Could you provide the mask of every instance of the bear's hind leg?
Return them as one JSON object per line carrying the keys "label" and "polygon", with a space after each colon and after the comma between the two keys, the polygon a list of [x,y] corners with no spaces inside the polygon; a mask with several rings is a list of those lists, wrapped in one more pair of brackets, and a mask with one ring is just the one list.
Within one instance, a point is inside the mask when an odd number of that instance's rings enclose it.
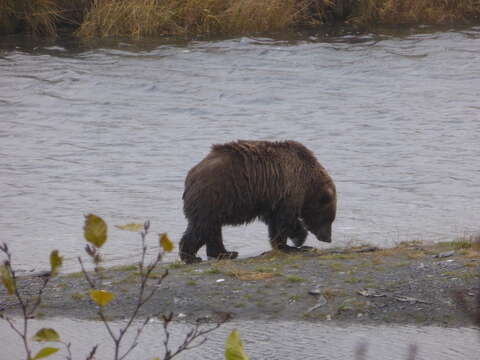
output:
{"label": "bear's hind leg", "polygon": [[201,262],[201,258],[196,256],[196,254],[201,247],[205,244],[204,238],[200,236],[197,232],[194,231],[194,227],[189,223],[185,232],[181,239],[179,247],[179,251],[181,260],[188,264],[197,262]]}
{"label": "bear's hind leg", "polygon": [[232,251],[227,251],[224,246],[222,236],[222,231],[221,226],[215,226],[205,235],[207,240],[206,242],[207,252],[207,259],[234,259],[238,257],[238,252]]}

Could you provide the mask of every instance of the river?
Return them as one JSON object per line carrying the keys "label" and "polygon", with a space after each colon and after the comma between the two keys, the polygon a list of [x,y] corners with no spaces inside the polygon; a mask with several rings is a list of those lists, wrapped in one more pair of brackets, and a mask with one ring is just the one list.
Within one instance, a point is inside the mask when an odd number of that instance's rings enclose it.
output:
{"label": "river", "polygon": [[[58,248],[65,257],[65,271],[78,270],[76,256],[83,252],[83,214],[94,213],[108,221],[110,240],[103,251],[108,264],[131,263],[139,253],[139,236],[116,229],[114,225],[151,220],[153,232],[167,232],[177,245],[186,224],[182,212],[183,181],[188,170],[207,154],[211,145],[239,139],[296,140],[311,148],[337,183],[338,205],[332,247],[366,243],[389,247],[406,240],[439,241],[468,236],[479,231],[480,195],[480,27],[435,30],[427,28],[362,34],[340,33],[281,34],[268,37],[245,37],[205,41],[163,42],[157,39],[134,42],[126,40],[83,43],[71,38],[44,40],[14,36],[0,38],[0,213],[1,241],[7,241],[14,255],[14,266],[23,270],[46,269],[50,250]],[[259,223],[223,230],[227,248],[248,257],[269,249],[265,225]],[[159,246],[153,233],[148,243],[154,251]],[[310,235],[307,245],[324,247]],[[176,260],[176,254],[166,258],[166,262]]]}
{"label": "river", "polygon": [[[287,322],[233,321],[225,324],[206,336],[207,340],[203,345],[190,351],[183,352],[177,359],[223,359],[225,342],[230,332],[234,329],[239,330],[245,351],[252,360],[297,359],[354,360],[405,360],[409,359],[422,360],[470,360],[478,357],[479,340],[478,329],[468,328],[456,328],[401,326],[342,325],[329,323]],[[52,327],[57,331],[64,342],[70,342],[73,358],[85,358],[94,345],[99,345],[96,358],[103,359],[113,358],[113,343],[102,322],[76,320],[57,318],[51,320],[33,321],[30,327],[32,335],[42,327]],[[163,358],[165,338],[161,321],[157,320],[147,325],[139,341],[139,346],[135,348],[128,358],[135,359],[152,359],[156,357]],[[0,324],[2,355],[7,359],[19,358],[24,352],[20,339],[3,320]],[[170,336],[169,348],[174,351],[182,342],[187,332],[194,327],[181,323],[175,323],[170,328]],[[134,324],[123,343],[123,352],[128,348],[139,324]],[[48,345],[60,348],[60,352],[51,357],[52,360],[65,359],[66,352],[62,344],[53,343]],[[34,349],[33,354],[46,345],[35,343],[30,347]],[[116,334],[124,323],[116,323],[111,324]],[[365,350],[366,356],[357,355],[362,346]],[[412,352],[414,346],[416,357],[408,357]]]}

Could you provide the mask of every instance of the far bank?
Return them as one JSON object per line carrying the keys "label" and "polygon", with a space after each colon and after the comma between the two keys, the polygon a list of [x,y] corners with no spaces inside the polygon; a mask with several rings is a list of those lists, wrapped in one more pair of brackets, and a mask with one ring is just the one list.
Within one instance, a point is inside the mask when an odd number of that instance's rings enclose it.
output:
{"label": "far bank", "polygon": [[166,36],[199,37],[225,35],[250,35],[264,32],[281,31],[291,29],[318,28],[323,26],[345,24],[360,28],[366,28],[379,25],[413,25],[478,24],[480,17],[480,2],[473,0],[401,0],[397,1],[381,0],[265,0],[258,1],[246,0],[169,0],[165,1],[147,0],[5,0],[0,3],[0,34],[9,34],[21,32],[33,33],[42,36],[54,36],[63,31],[72,32],[82,38],[111,37],[123,37],[140,38],[148,36]]}

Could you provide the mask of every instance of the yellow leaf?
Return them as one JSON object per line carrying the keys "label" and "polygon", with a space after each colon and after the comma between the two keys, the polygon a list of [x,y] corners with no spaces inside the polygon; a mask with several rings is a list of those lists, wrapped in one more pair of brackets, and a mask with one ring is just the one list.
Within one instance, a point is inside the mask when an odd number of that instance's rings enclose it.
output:
{"label": "yellow leaf", "polygon": [[90,291],[90,296],[93,301],[98,305],[102,307],[108,304],[113,298],[114,294],[104,290],[94,290]]}
{"label": "yellow leaf", "polygon": [[56,275],[58,268],[62,266],[63,262],[63,257],[59,256],[59,254],[58,250],[55,250],[51,252],[50,257],[51,272],[52,276]]}
{"label": "yellow leaf", "polygon": [[144,225],[143,224],[135,223],[127,223],[129,224],[121,225],[114,225],[119,229],[129,231],[137,232],[141,231],[144,227]]}
{"label": "yellow leaf", "polygon": [[10,269],[6,266],[1,264],[0,269],[0,273],[1,279],[3,284],[7,290],[8,295],[13,295],[15,292],[16,287]]}
{"label": "yellow leaf", "polygon": [[225,360],[250,360],[244,351],[242,343],[238,332],[235,328],[231,333],[227,339],[225,349]]}
{"label": "yellow leaf", "polygon": [[34,360],[35,360],[47,357],[55,353],[59,350],[58,348],[46,347],[42,349],[31,359]]}
{"label": "yellow leaf", "polygon": [[60,339],[59,335],[54,329],[50,328],[42,328],[33,336],[33,340],[39,342],[55,342],[60,341]]}
{"label": "yellow leaf", "polygon": [[166,233],[162,233],[164,234],[160,234],[160,245],[166,253],[167,252],[171,252],[173,249],[173,244]]}
{"label": "yellow leaf", "polygon": [[93,214],[90,214],[85,216],[84,232],[84,236],[86,240],[98,248],[100,248],[104,244],[107,239],[107,225],[103,219]]}

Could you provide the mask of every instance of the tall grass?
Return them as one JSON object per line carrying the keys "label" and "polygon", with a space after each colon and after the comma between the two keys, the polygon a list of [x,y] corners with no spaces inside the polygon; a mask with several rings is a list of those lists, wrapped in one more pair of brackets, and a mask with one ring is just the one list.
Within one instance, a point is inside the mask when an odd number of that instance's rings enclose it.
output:
{"label": "tall grass", "polygon": [[354,10],[354,14],[350,22],[363,25],[378,24],[388,24],[392,25],[403,24],[416,24],[420,23],[435,24],[440,24],[475,21],[480,19],[480,0],[358,0]]}
{"label": "tall grass", "polygon": [[44,35],[56,35],[58,26],[67,24],[75,26],[79,26],[83,19],[83,15],[89,8],[91,0],[0,0],[0,33],[12,33],[18,30],[30,33]]}
{"label": "tall grass", "polygon": [[480,0],[0,0],[0,32],[12,32],[19,29],[38,34],[55,35],[59,26],[69,24],[77,28],[76,33],[83,38],[125,36],[135,38],[158,35],[184,35],[193,36],[219,34],[227,35],[274,31],[296,27],[317,25],[323,23],[345,21],[344,17],[349,14],[348,22],[361,25],[382,24],[413,24],[422,23],[437,24],[480,21]]}
{"label": "tall grass", "polygon": [[[314,13],[317,18],[321,18],[324,10],[334,0],[162,0],[94,0],[92,5],[77,33],[83,37],[131,36],[137,38],[144,36],[160,34],[169,35],[238,34],[271,31],[283,29],[302,23],[307,23]],[[314,7],[314,3],[324,5]]]}
{"label": "tall grass", "polygon": [[33,33],[50,35],[56,33],[56,28],[59,18],[60,12],[55,0],[0,0],[0,19],[4,28],[13,27],[21,27]]}
{"label": "tall grass", "polygon": [[173,32],[175,25],[172,19],[172,12],[168,5],[173,2],[160,2],[156,0],[93,0],[92,4],[77,32],[81,37],[90,37],[99,36],[103,37],[118,36],[129,36],[138,38],[164,32]]}

